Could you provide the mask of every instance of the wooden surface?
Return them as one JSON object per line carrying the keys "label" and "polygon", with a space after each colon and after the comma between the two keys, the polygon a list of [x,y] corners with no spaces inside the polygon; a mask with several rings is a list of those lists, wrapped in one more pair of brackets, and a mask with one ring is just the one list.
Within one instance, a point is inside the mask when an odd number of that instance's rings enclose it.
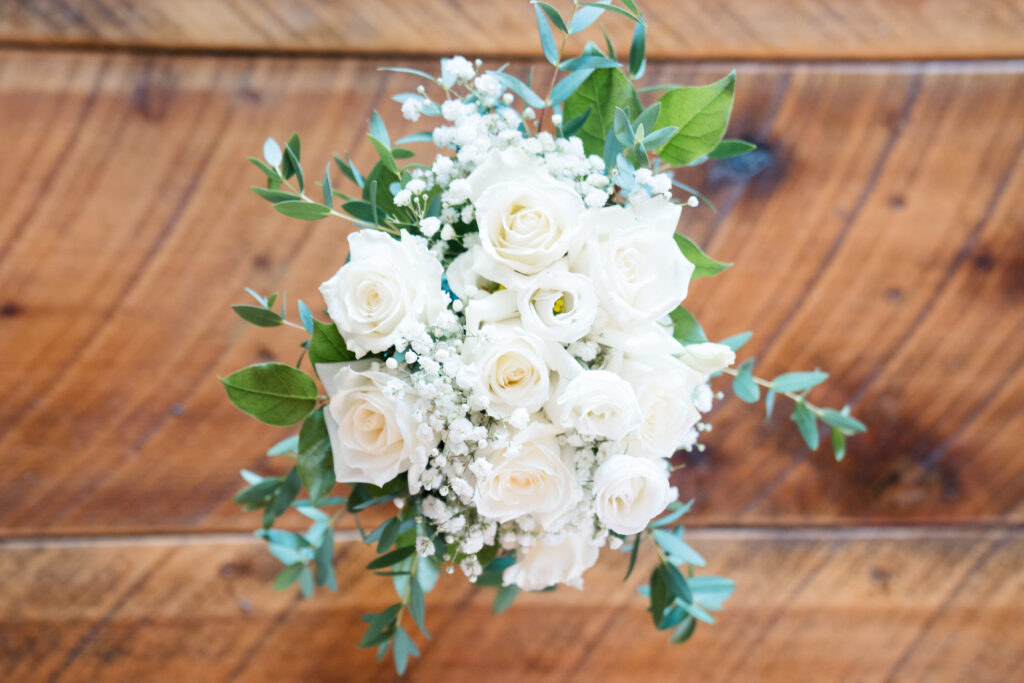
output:
{"label": "wooden surface", "polygon": [[[757,154],[682,174],[711,197],[720,211],[687,210],[682,228],[718,258],[738,263],[727,275],[694,283],[688,303],[714,339],[753,328],[750,348],[764,374],[822,366],[833,378],[816,395],[825,404],[849,399],[872,431],[854,441],[844,464],[807,451],[783,414],[766,423],[755,409],[730,399],[715,408],[707,452],[684,457],[676,481],[684,497],[696,496],[690,541],[740,587],[715,627],[701,629],[689,647],[672,648],[654,630],[615,553],[587,575],[588,590],[528,597],[500,619],[487,617],[489,598],[453,576],[428,598],[428,624],[435,635],[411,670],[411,680],[546,680],[1011,681],[1024,679],[1024,212],[1024,62],[975,60],[1021,56],[1023,8],[1018,2],[728,2],[695,10],[691,1],[642,3],[657,24],[647,82],[706,83],[739,66],[737,101],[730,135],[759,142]],[[378,108],[396,136],[427,128],[401,120],[389,95],[416,86],[412,77],[376,72],[378,62],[434,69],[436,62],[402,54],[533,55],[532,13],[515,3],[380,3],[105,0],[0,2],[0,182],[7,188],[0,225],[0,680],[390,680],[390,669],[354,647],[361,613],[390,601],[387,582],[365,575],[366,549],[341,542],[336,560],[342,591],[307,603],[268,588],[278,564],[245,535],[259,520],[230,503],[241,467],[272,473],[285,465],[262,454],[283,432],[251,422],[228,404],[215,377],[257,360],[297,358],[297,332],[250,328],[229,313],[247,285],[317,304],[316,286],[345,258],[345,223],[302,224],[277,215],[244,188],[260,179],[244,161],[269,133],[281,139],[299,130],[309,169],[348,149],[365,168],[373,153],[364,135],[369,113]],[[238,51],[391,55],[373,59],[253,54]],[[965,60],[852,63],[841,59]],[[684,65],[683,57],[727,60]],[[622,22],[608,24],[623,45]]]}
{"label": "wooden surface", "polygon": [[[367,3],[350,0],[133,0],[6,0],[0,4],[0,44],[219,50],[326,52],[336,54],[465,54],[473,56],[536,56],[539,51],[533,13],[522,3],[505,0],[376,0]],[[919,0],[888,2],[884,0],[648,0],[638,3],[656,29],[648,34],[650,56],[666,59],[972,59],[1017,58],[1024,56],[1024,1],[1020,0]],[[607,15],[602,21],[623,49],[628,49],[632,26],[627,18]],[[552,1],[568,18],[572,4],[564,0]]]}
{"label": "wooden surface", "polygon": [[[727,683],[734,681],[966,681],[986,683],[1018,681],[1024,662],[1024,573],[1024,540],[1018,530],[971,533],[837,530],[828,532],[695,532],[690,536],[716,568],[735,577],[740,587],[714,626],[701,626],[687,646],[669,648],[666,634],[655,632],[635,587],[650,570],[652,556],[644,554],[633,579],[623,585],[625,556],[609,552],[586,576],[584,593],[563,587],[553,593],[523,596],[501,617],[489,614],[493,589],[474,589],[460,577],[444,577],[428,599],[427,626],[434,639],[417,638],[423,657],[411,663],[407,681],[637,681],[690,680]],[[392,600],[387,579],[372,576],[361,568],[373,556],[364,545],[348,544],[336,555],[341,591],[306,602],[268,588],[279,565],[256,543],[237,539],[183,542],[173,539],[139,542],[21,545],[0,552],[0,607],[7,619],[0,627],[0,673],[6,680],[95,681],[395,681],[390,662],[377,663],[371,651],[355,648],[363,627],[360,614],[385,608]]]}

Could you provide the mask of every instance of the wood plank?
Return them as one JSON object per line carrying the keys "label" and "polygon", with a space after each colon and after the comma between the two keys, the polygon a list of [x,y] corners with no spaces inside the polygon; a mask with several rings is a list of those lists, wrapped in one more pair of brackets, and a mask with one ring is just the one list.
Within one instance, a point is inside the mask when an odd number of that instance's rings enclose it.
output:
{"label": "wood plank", "polygon": [[[1019,530],[957,531],[918,529],[814,531],[691,531],[690,539],[706,556],[712,569],[735,579],[739,588],[713,627],[701,626],[689,644],[674,648],[652,627],[636,588],[650,570],[652,557],[643,552],[636,575],[624,585],[625,555],[610,552],[586,575],[585,590],[524,595],[500,618],[488,614],[493,589],[474,589],[460,576],[444,578],[428,598],[427,623],[434,639],[416,638],[424,656],[411,664],[407,681],[452,681],[675,680],[681,672],[706,681],[971,681],[979,683],[1014,680],[1024,665],[1023,539]],[[390,660],[378,664],[370,651],[356,649],[363,613],[382,609],[394,600],[388,582],[361,569],[372,556],[362,544],[343,544],[337,553],[340,593],[323,592],[310,602],[268,587],[280,565],[252,541],[219,542],[155,540],[146,542],[21,544],[0,549],[5,579],[0,588],[0,670],[6,679],[26,681],[151,680],[258,681],[393,680]]]}
{"label": "wood plank", "polygon": [[[81,0],[72,5],[58,0],[9,0],[0,6],[0,44],[193,50],[301,51],[340,54],[466,54],[470,56],[539,56],[533,12],[525,1],[496,3],[467,0],[421,0],[413,4],[396,0],[358,1],[304,0],[276,3],[265,0],[176,0],[173,4],[151,0]],[[660,59],[936,59],[1018,58],[1024,55],[1024,3],[1020,0],[928,0],[913,3],[835,0],[771,0],[755,3],[733,0],[708,3],[697,0],[648,0],[639,4],[655,28],[648,36],[650,56]],[[617,16],[604,20],[621,51],[628,50],[632,28],[630,20]],[[554,2],[568,17],[570,3]]]}
{"label": "wood plank", "polygon": [[[0,111],[7,156],[0,178],[12,190],[0,218],[0,441],[0,534],[15,535],[247,530],[258,523],[229,502],[241,466],[268,473],[284,466],[261,455],[282,433],[250,421],[227,404],[215,375],[267,358],[297,359],[299,335],[290,329],[256,330],[233,318],[227,305],[244,300],[243,285],[317,302],[316,286],[345,258],[345,223],[300,224],[277,215],[244,188],[259,178],[244,162],[267,135],[301,130],[309,168],[321,167],[332,152],[350,149],[364,168],[373,152],[362,133],[371,110],[380,108],[397,136],[424,128],[401,120],[386,95],[408,87],[408,76],[377,74],[374,64],[356,60],[181,57],[12,51],[0,63]],[[715,339],[750,328],[759,331],[750,346],[768,374],[819,365],[834,374],[820,399],[835,403],[851,397],[872,430],[838,467],[825,453],[809,457],[784,414],[763,425],[757,410],[728,400],[716,410],[708,453],[689,455],[677,481],[685,496],[697,496],[693,524],[884,523],[911,521],[1016,522],[1024,520],[1024,388],[1021,303],[1024,223],[1013,202],[1024,190],[1024,74],[1014,65],[826,66],[742,66],[733,135],[756,139],[764,150],[740,163],[717,163],[682,178],[708,191],[720,211],[688,210],[682,227],[717,256],[738,265],[718,279],[695,282],[688,304]],[[709,82],[726,67],[652,65],[649,82]]]}

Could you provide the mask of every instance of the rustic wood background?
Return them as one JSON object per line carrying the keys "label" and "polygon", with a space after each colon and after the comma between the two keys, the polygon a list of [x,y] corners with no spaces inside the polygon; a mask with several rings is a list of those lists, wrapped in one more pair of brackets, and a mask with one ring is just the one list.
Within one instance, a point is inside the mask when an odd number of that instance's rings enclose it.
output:
{"label": "rustic wood background", "polygon": [[[1024,4],[1019,0],[719,0],[645,0],[651,22],[649,82],[708,82],[737,67],[740,81],[731,135],[756,140],[763,149],[738,163],[718,162],[687,175],[720,209],[687,211],[684,228],[715,256],[738,263],[727,275],[694,284],[689,303],[714,338],[756,329],[750,349],[766,373],[822,366],[834,375],[818,397],[827,404],[849,397],[872,431],[853,441],[844,464],[806,450],[783,414],[765,424],[757,410],[728,399],[716,409],[708,452],[688,459],[677,480],[685,496],[696,496],[692,537],[715,571],[737,578],[739,588],[715,627],[701,627],[690,645],[673,649],[650,626],[634,581],[622,585],[623,558],[610,556],[587,576],[587,591],[526,597],[500,618],[487,617],[490,594],[447,580],[428,600],[432,641],[418,640],[425,655],[410,666],[409,680],[1024,681],[1024,81]],[[363,134],[370,111],[378,108],[398,136],[424,127],[401,120],[389,94],[416,86],[412,77],[377,72],[380,63],[436,69],[436,56],[460,52],[526,72],[539,49],[525,2],[289,0],[3,0],[0,4],[0,182],[6,188],[0,221],[0,679],[119,681],[391,680],[390,666],[355,648],[362,612],[388,604],[390,587],[362,571],[368,553],[358,542],[341,543],[336,557],[342,591],[307,601],[269,589],[277,565],[247,533],[259,522],[230,503],[241,467],[274,472],[263,450],[281,435],[246,418],[229,406],[215,377],[262,358],[294,359],[298,338],[288,329],[257,331],[229,314],[246,285],[316,302],[315,288],[344,258],[346,227],[335,223],[302,224],[280,217],[244,188],[260,179],[243,158],[259,152],[263,137],[300,131],[309,169],[348,149],[365,166],[373,153]],[[612,18],[608,27],[625,50],[628,27]]]}

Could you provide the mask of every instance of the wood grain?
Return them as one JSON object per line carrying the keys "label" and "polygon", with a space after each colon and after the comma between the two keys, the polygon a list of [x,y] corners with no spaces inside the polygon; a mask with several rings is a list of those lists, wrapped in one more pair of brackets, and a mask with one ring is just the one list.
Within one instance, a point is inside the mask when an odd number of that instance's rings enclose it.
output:
{"label": "wood grain", "polygon": [[[688,646],[673,648],[653,628],[635,589],[652,565],[645,551],[633,579],[623,584],[624,555],[610,552],[586,576],[584,592],[563,588],[553,593],[524,595],[500,618],[489,615],[493,589],[474,589],[460,576],[444,577],[427,601],[427,625],[434,639],[417,638],[423,657],[413,661],[406,681],[584,681],[634,681],[641,670],[648,680],[676,680],[680,674],[706,681],[907,681],[996,683],[1015,680],[1024,664],[1023,539],[1018,531],[954,532],[932,529],[830,531],[694,531],[688,540],[702,551],[715,571],[734,577],[739,588],[713,627],[701,626]],[[373,555],[361,544],[341,544],[335,558],[342,590],[302,602],[292,591],[277,594],[268,585],[280,566],[250,539],[205,543],[194,538],[7,545],[0,553],[5,580],[0,586],[0,671],[5,679],[25,681],[166,680],[243,681],[395,681],[390,660],[377,664],[371,652],[354,647],[362,630],[361,613],[382,609],[394,600],[388,582],[361,569]]]}
{"label": "wood grain", "polygon": [[[317,303],[316,286],[344,260],[346,223],[303,224],[277,215],[244,187],[260,180],[243,158],[258,151],[263,137],[301,131],[308,169],[321,168],[333,151],[351,150],[364,168],[373,153],[362,132],[371,110],[380,108],[396,136],[426,128],[400,119],[386,95],[409,86],[405,76],[379,74],[362,61],[140,56],[104,54],[9,52],[0,64],[0,111],[6,145],[0,179],[10,190],[0,220],[0,419],[0,535],[246,530],[258,523],[228,501],[240,484],[236,470],[281,471],[263,452],[283,434],[246,418],[229,406],[215,377],[268,357],[295,361],[301,334],[288,329],[258,330],[232,317],[228,305],[245,300],[244,285]],[[689,210],[681,226],[718,257],[738,264],[723,277],[696,282],[687,301],[713,338],[757,329],[750,348],[767,374],[820,366],[834,373],[819,399],[832,404],[850,398],[871,428],[841,465],[805,451],[784,413],[764,425],[757,410],[728,399],[716,411],[707,453],[688,456],[676,480],[685,495],[698,497],[691,524],[826,524],[918,522],[1020,522],[1024,517],[1024,347],[1019,342],[1024,326],[1024,225],[1015,201],[1024,190],[1024,74],[1008,65],[871,67],[767,66],[742,66],[733,135],[757,140],[763,149],[741,163],[717,163],[682,178],[708,191],[720,211]],[[655,65],[649,82],[707,82],[721,75],[721,67]]]}
{"label": "wood grain", "polygon": [[[539,52],[533,13],[526,2],[478,2],[474,0],[378,0],[374,2],[323,0],[294,0],[284,3],[261,0],[176,0],[172,3],[155,0],[80,0],[72,4],[61,0],[8,0],[0,5],[0,44],[15,45],[115,47],[137,49],[295,51],[343,54],[465,54],[477,56],[536,56]],[[916,2],[828,0],[767,0],[755,3],[733,0],[709,3],[698,0],[649,0],[639,3],[656,29],[649,34],[649,54],[658,59],[961,59],[1019,58],[1024,55],[1024,4],[1019,0],[923,0]],[[628,19],[614,15],[604,20],[621,51],[628,50],[632,28]],[[570,4],[563,1],[554,3],[568,16]]]}

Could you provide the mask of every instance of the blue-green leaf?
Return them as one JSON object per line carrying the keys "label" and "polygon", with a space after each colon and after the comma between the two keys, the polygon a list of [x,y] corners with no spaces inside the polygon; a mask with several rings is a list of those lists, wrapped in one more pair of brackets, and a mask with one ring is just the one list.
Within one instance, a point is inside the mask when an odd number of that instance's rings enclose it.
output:
{"label": "blue-green leaf", "polygon": [[410,143],[424,142],[431,143],[433,142],[433,132],[419,132],[402,137],[395,142],[396,145],[402,145]]}
{"label": "blue-green leaf", "polygon": [[691,344],[702,343],[708,341],[706,335],[695,317],[684,308],[679,307],[669,315],[673,323],[673,336],[683,344]]}
{"label": "blue-green leaf", "polygon": [[570,35],[578,33],[584,30],[594,23],[603,13],[605,7],[585,6],[581,6],[576,11],[570,23],[568,32]]}
{"label": "blue-green leaf", "polygon": [[796,392],[811,388],[820,384],[828,378],[828,374],[819,370],[807,372],[795,372],[785,373],[774,378],[771,383],[773,390],[780,393],[791,392]]}
{"label": "blue-green leaf", "polygon": [[738,367],[737,372],[733,380],[733,390],[736,396],[746,403],[756,403],[760,396],[760,389],[753,379],[752,372],[754,361],[752,358],[745,361]]}
{"label": "blue-green leaf", "polygon": [[642,77],[646,67],[646,58],[645,51],[646,33],[645,24],[642,22],[637,22],[635,26],[629,57],[629,65],[630,75],[635,79]]}
{"label": "blue-green leaf", "polygon": [[301,323],[306,331],[312,334],[314,330],[314,320],[310,310],[303,300],[299,300],[297,306]]}
{"label": "blue-green leaf", "polygon": [[718,261],[706,255],[697,244],[684,235],[675,232],[674,239],[685,258],[695,265],[691,280],[717,275],[732,266],[732,263]]}
{"label": "blue-green leaf", "polygon": [[535,11],[537,24],[543,53],[548,62],[554,65],[558,64],[559,55],[555,40],[544,14],[544,9],[535,3]]}
{"label": "blue-green leaf", "polygon": [[295,563],[287,566],[278,574],[273,583],[274,590],[285,590],[295,582],[305,567],[302,563]]}
{"label": "blue-green leaf", "polygon": [[522,81],[514,76],[505,72],[495,71],[490,71],[489,74],[498,80],[506,87],[521,98],[528,106],[539,109],[545,107],[545,103],[543,99],[532,90]]}
{"label": "blue-green leaf", "polygon": [[275,210],[286,216],[303,220],[318,220],[330,215],[331,208],[317,203],[300,200],[287,201],[279,202],[272,205]]}
{"label": "blue-green leaf", "polygon": [[737,351],[745,345],[753,336],[753,332],[748,331],[733,335],[717,343],[725,345],[732,349],[734,352]]}
{"label": "blue-green leaf", "polygon": [[333,207],[333,194],[329,171],[330,171],[330,164],[328,163],[325,169],[323,177],[322,188],[324,204],[329,207]]}
{"label": "blue-green leaf", "polygon": [[565,71],[575,71],[585,69],[591,69],[614,68],[621,66],[619,62],[600,55],[586,55],[566,60],[559,65],[559,69]]}
{"label": "blue-green leaf", "polygon": [[[551,91],[549,104],[553,106],[561,103],[568,99],[587,78],[594,72],[591,68],[574,71],[559,81]],[[564,133],[568,137],[573,133]],[[577,116],[572,119],[575,120],[580,117]],[[581,126],[584,119],[579,122]]]}
{"label": "blue-green leaf", "polygon": [[370,127],[370,135],[381,143],[388,149],[391,145],[389,135],[383,120],[376,110],[371,114]]}
{"label": "blue-green leaf", "polygon": [[817,420],[814,414],[806,405],[803,401],[798,401],[795,405],[793,413],[791,417],[797,425],[798,429],[806,444],[812,451],[818,448],[820,441],[820,437],[817,425]]}
{"label": "blue-green leaf", "polygon": [[832,427],[831,432],[831,442],[835,458],[837,462],[841,462],[844,458],[846,453],[846,440],[844,434],[836,427]]}
{"label": "blue-green leaf", "polygon": [[740,155],[756,149],[756,145],[747,141],[736,139],[723,139],[708,155],[709,158],[718,160],[725,159]]}
{"label": "blue-green leaf", "polygon": [[333,557],[334,537],[333,530],[329,526],[323,533],[322,539],[315,552],[316,572],[316,580],[318,585],[326,586],[329,590],[337,590],[337,584],[336,577],[333,565]]}
{"label": "blue-green leaf", "polygon": [[867,432],[867,427],[863,423],[849,415],[843,413],[829,408],[821,409],[821,419],[827,424],[831,426],[836,427],[845,432],[853,434]]}
{"label": "blue-green leaf", "polygon": [[232,310],[240,317],[244,320],[254,325],[261,327],[275,327],[283,324],[282,318],[275,311],[262,307],[244,304],[232,305]]}
{"label": "blue-green leaf", "polygon": [[334,470],[330,439],[323,412],[325,409],[321,408],[311,413],[305,420],[300,431],[297,464],[299,475],[311,498],[315,501],[330,493],[336,480]]}
{"label": "blue-green leaf", "polygon": [[273,446],[267,451],[267,456],[277,456],[292,453],[297,453],[298,449],[298,443],[299,439],[298,435],[293,435],[283,439]]}
{"label": "blue-green leaf", "polygon": [[263,156],[269,166],[276,168],[281,165],[283,158],[281,147],[272,137],[268,137],[265,141],[263,147]]}
{"label": "blue-green leaf", "polygon": [[568,33],[568,29],[558,11],[551,5],[546,2],[543,2],[539,0],[533,0],[533,3],[541,8],[557,29],[563,33]]}
{"label": "blue-green leaf", "polygon": [[653,533],[655,540],[662,548],[676,559],[697,566],[705,566],[706,562],[703,557],[681,539],[681,538],[670,532],[662,529],[655,529]]}
{"label": "blue-green leaf", "polygon": [[500,614],[509,608],[513,603],[519,591],[519,587],[513,584],[512,585],[502,586],[498,589],[492,607],[493,614]]}

